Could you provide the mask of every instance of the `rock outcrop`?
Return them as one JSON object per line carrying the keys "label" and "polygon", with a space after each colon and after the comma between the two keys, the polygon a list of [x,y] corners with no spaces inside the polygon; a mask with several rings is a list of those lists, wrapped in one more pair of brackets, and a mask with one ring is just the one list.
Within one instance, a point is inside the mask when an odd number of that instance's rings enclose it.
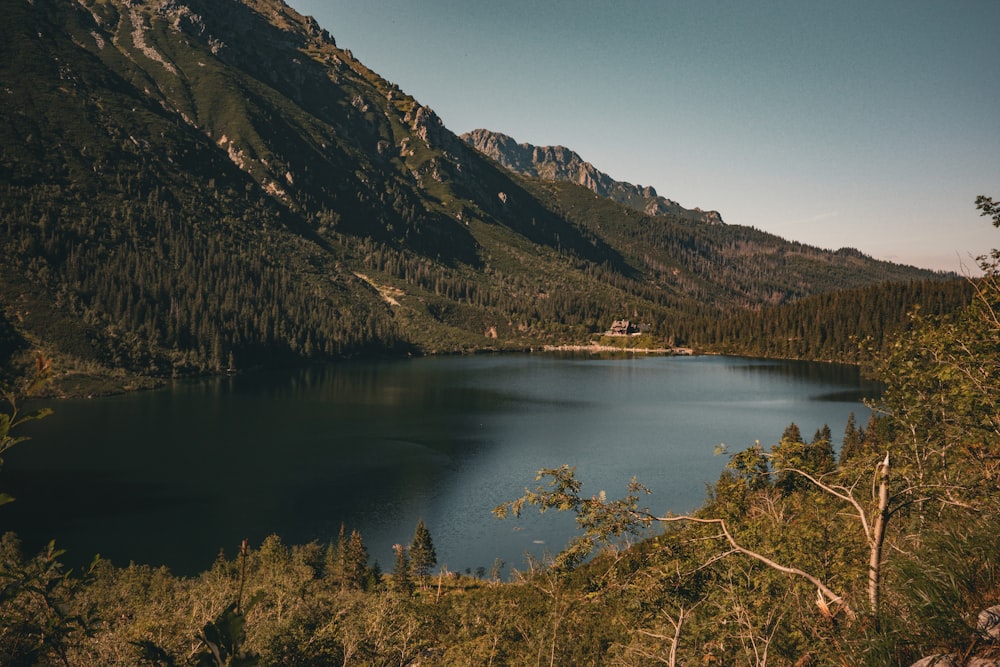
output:
{"label": "rock outcrop", "polygon": [[988,656],[973,656],[965,658],[956,654],[941,654],[924,657],[911,665],[911,667],[1000,667],[1000,657],[996,657],[1000,652],[1000,604],[981,611],[977,619],[976,636],[988,645],[992,644],[993,652]]}
{"label": "rock outcrop", "polygon": [[602,196],[649,215],[673,214],[712,224],[722,224],[722,219],[718,212],[684,208],[679,203],[659,195],[653,187],[636,185],[615,180],[586,161],[577,153],[563,146],[536,146],[525,143],[518,143],[507,135],[483,129],[478,129],[461,135],[461,139],[510,170],[540,179],[554,181],[567,181],[579,184]]}

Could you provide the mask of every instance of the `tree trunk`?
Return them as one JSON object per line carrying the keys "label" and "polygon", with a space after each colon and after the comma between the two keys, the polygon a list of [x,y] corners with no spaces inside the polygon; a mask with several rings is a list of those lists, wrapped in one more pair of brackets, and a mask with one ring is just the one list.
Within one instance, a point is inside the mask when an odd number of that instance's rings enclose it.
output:
{"label": "tree trunk", "polygon": [[868,589],[870,610],[873,615],[877,617],[880,604],[880,583],[882,554],[887,524],[890,516],[889,509],[889,476],[890,468],[889,455],[887,454],[883,462],[879,464],[876,472],[877,480],[878,511],[874,525],[870,544],[869,581]]}

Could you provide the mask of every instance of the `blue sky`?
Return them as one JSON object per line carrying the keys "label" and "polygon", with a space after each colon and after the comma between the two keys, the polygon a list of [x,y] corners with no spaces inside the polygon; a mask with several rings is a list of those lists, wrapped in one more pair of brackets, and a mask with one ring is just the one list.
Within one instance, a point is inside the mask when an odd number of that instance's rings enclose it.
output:
{"label": "blue sky", "polygon": [[637,1],[441,0],[289,0],[294,9],[310,15],[365,64],[437,112],[451,131],[458,133],[482,127],[537,145],[565,145],[616,179],[648,186],[690,208],[717,209],[728,223],[746,225],[824,248],[855,247],[875,257],[931,268],[976,273],[973,256],[1000,246],[1000,233],[973,208],[976,194],[1000,195],[1000,1],[828,1],[748,2],[744,0]]}

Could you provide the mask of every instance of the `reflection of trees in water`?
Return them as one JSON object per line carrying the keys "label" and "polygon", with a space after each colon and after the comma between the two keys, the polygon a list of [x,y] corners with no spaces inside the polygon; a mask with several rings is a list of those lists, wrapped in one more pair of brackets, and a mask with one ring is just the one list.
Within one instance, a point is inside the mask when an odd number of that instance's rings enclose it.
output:
{"label": "reflection of trees in water", "polygon": [[741,372],[750,375],[765,375],[813,385],[839,385],[845,388],[841,391],[827,392],[813,397],[814,400],[837,401],[860,401],[864,399],[875,398],[880,394],[880,384],[874,381],[864,378],[856,366],[844,364],[811,362],[790,360],[786,361],[755,361],[749,360],[744,364],[737,364],[732,367],[733,372]]}
{"label": "reflection of trees in water", "polygon": [[[506,496],[556,452],[581,466],[598,459],[605,468],[637,445],[650,441],[648,456],[668,456],[676,450],[662,446],[668,434],[697,449],[698,436],[678,435],[681,423],[692,418],[691,406],[704,398],[715,407],[765,373],[777,387],[803,381],[805,401],[815,392],[858,386],[854,368],[712,357],[611,362],[593,358],[571,360],[535,355],[345,362],[282,373],[266,371],[178,383],[164,390],[85,401],[60,403],[55,417],[41,421],[35,439],[4,471],[12,491],[32,500],[6,510],[32,549],[55,537],[82,568],[98,549],[118,561],[167,562],[178,572],[199,572],[223,544],[260,539],[275,531],[291,542],[325,541],[344,523],[361,531],[383,564],[391,561],[387,545],[407,539],[419,512],[442,526],[457,526],[471,505],[501,488]],[[512,551],[478,556],[473,565],[488,564],[496,555],[520,564],[520,554],[536,537],[561,543],[546,531],[503,534]],[[670,475],[682,469],[688,481],[702,474],[688,448],[682,460],[656,464]],[[462,532],[477,535],[476,553],[494,545],[476,532],[481,527],[472,518]],[[441,528],[439,547],[453,549],[461,535]],[[705,454],[714,473],[719,461],[710,457],[711,442]],[[681,415],[672,412],[670,403],[686,405]],[[481,521],[492,523],[486,508]],[[704,496],[699,481],[694,495]]]}

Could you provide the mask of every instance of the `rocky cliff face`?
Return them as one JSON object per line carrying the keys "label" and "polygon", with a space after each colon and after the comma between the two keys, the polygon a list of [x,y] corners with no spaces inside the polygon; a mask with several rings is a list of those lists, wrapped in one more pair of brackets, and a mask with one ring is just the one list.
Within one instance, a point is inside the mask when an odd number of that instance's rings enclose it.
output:
{"label": "rocky cliff face", "polygon": [[583,186],[598,194],[634,209],[653,216],[667,213],[720,225],[723,221],[718,212],[687,209],[674,201],[658,195],[653,187],[636,185],[615,180],[589,163],[583,160],[579,154],[563,146],[548,146],[540,147],[525,143],[518,143],[507,135],[483,129],[478,129],[461,135],[462,139],[478,150],[507,168],[519,173],[547,180],[569,181]]}

